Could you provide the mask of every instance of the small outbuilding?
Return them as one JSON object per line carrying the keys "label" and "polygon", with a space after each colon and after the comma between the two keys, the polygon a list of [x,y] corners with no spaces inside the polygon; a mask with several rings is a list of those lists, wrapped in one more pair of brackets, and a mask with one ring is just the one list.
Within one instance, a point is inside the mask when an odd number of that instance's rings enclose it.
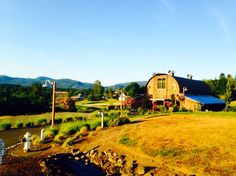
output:
{"label": "small outbuilding", "polygon": [[209,110],[218,111],[222,110],[225,106],[225,102],[222,100],[212,95],[210,88],[204,81],[194,80],[192,79],[192,75],[189,75],[185,78],[175,76],[173,71],[169,71],[168,74],[162,73],[153,74],[153,75],[146,84],[146,88],[147,94],[154,107],[158,105],[162,105],[170,107],[175,104],[181,108],[183,108],[195,111],[200,110]]}

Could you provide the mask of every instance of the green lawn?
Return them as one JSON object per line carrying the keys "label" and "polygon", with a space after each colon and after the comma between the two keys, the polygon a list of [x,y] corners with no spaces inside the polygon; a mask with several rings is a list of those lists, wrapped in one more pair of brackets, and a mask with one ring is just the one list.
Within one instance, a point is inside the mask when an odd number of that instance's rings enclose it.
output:
{"label": "green lawn", "polygon": [[[43,113],[45,114],[28,115],[9,116],[0,116],[0,124],[7,123],[11,123],[13,128],[17,125],[16,124],[20,123],[20,122],[24,124],[28,122],[34,122],[34,124],[37,124],[37,121],[40,119],[47,119],[47,121],[48,123],[51,119],[51,113]],[[80,116],[84,116],[86,115],[82,113],[72,112],[58,112],[56,113],[55,114],[55,119],[60,118],[64,119],[70,117]]]}

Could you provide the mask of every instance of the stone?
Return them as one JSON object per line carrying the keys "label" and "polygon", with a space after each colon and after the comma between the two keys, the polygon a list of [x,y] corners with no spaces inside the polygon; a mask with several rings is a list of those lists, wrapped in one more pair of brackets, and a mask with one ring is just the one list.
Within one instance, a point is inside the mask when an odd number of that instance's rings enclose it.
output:
{"label": "stone", "polygon": [[78,161],[79,160],[81,159],[78,157],[73,158]]}
{"label": "stone", "polygon": [[152,176],[152,174],[148,172],[149,173],[145,173],[144,176]]}
{"label": "stone", "polygon": [[106,170],[111,166],[111,163],[110,162],[106,162],[105,164],[104,162],[103,169]]}
{"label": "stone", "polygon": [[145,174],[145,168],[141,166],[138,166],[136,169],[136,173],[140,175],[141,175]]}

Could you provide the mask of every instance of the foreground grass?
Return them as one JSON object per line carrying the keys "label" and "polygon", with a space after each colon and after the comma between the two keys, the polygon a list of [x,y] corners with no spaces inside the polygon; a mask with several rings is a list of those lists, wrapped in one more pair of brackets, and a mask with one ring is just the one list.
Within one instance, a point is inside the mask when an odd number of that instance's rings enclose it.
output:
{"label": "foreground grass", "polygon": [[[170,168],[187,174],[206,175],[236,175],[236,169],[236,113],[232,113],[222,112],[218,113],[210,112],[203,112],[199,113],[170,113],[165,116],[160,116],[152,118],[148,118],[136,123],[102,131],[89,138],[90,143],[79,144],[84,148],[89,148],[100,144],[104,148],[116,149],[119,153],[125,151],[125,155],[132,158],[136,156],[138,161],[143,164],[152,162],[163,163]],[[113,141],[117,141],[115,145]]]}

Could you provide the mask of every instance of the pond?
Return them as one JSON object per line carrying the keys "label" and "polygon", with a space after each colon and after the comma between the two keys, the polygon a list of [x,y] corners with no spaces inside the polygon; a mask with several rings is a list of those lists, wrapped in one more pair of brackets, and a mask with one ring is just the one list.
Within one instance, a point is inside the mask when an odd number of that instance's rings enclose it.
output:
{"label": "pond", "polygon": [[23,137],[26,132],[30,132],[32,135],[36,135],[40,136],[40,132],[43,127],[34,127],[30,128],[26,128],[16,129],[12,129],[8,130],[0,131],[0,138],[3,139],[4,142],[6,147],[13,145],[19,142],[20,142],[20,141]]}

